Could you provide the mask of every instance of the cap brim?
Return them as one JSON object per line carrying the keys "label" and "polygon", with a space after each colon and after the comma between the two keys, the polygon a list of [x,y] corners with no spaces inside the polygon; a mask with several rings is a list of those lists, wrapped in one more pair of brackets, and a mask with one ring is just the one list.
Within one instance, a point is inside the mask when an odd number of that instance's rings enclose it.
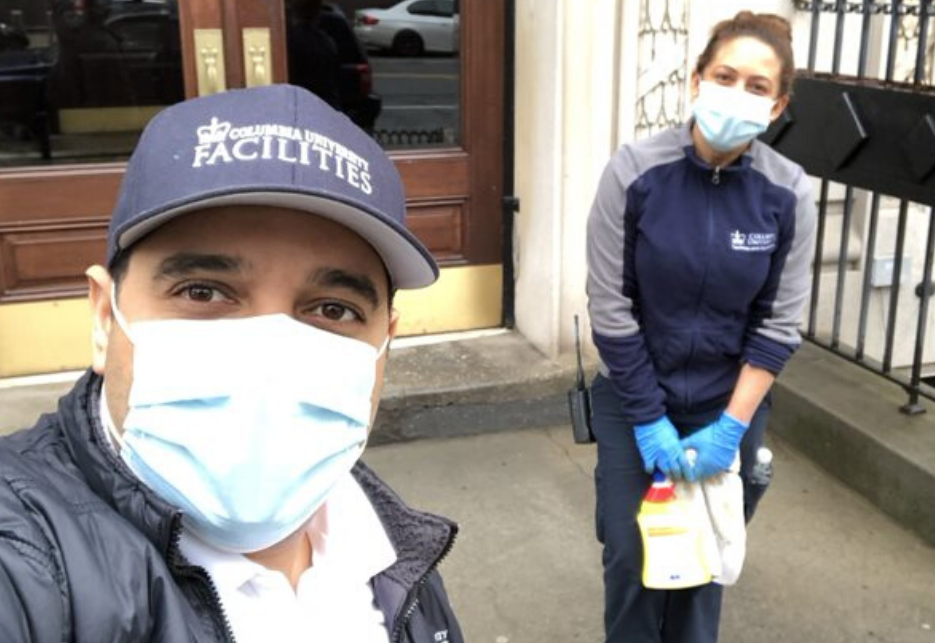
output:
{"label": "cap brim", "polygon": [[294,209],[329,219],[352,230],[370,244],[381,258],[390,276],[394,288],[407,289],[420,288],[432,284],[438,278],[438,268],[428,251],[409,231],[395,222],[369,211],[332,199],[316,195],[294,192],[258,191],[247,191],[224,194],[200,199],[158,212],[121,231],[118,237],[118,253],[131,246],[143,237],[173,218],[192,211],[232,205],[256,205]]}

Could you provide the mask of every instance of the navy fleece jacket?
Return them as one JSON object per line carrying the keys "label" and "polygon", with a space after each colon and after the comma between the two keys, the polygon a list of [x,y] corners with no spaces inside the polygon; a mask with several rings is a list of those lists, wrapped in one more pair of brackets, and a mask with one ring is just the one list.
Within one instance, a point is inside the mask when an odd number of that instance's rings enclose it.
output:
{"label": "navy fleece jacket", "polygon": [[695,154],[688,124],[621,148],[606,166],[588,221],[587,240],[589,315],[603,373],[618,391],[625,417],[634,424],[648,423],[666,414],[674,416],[713,409],[728,402],[743,362],[778,373],[801,342],[798,327],[809,292],[816,217],[810,181],[801,168],[757,140],[733,165],[715,169]]}

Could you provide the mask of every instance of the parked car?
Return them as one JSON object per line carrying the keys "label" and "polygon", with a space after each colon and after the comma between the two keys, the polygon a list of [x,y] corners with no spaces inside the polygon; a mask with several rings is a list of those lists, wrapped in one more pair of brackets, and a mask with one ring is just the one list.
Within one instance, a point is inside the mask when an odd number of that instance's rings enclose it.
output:
{"label": "parked car", "polygon": [[109,107],[136,105],[167,105],[184,99],[181,42],[177,7],[174,3],[133,0],[59,0],[53,4],[52,24],[59,57],[50,81],[51,97],[57,107],[63,109]]}
{"label": "parked car", "polygon": [[22,30],[4,22],[0,22],[0,51],[18,51],[27,49],[29,45],[29,40],[27,34]]}
{"label": "parked car", "polygon": [[[122,9],[115,3],[110,14],[103,22],[104,28],[116,44],[116,51],[95,53],[81,57],[86,74],[84,87],[103,102],[115,101],[119,104],[148,105],[169,105],[184,99],[184,87],[179,19],[174,7],[161,7],[157,5],[127,5]],[[121,86],[116,95],[110,95],[115,84]],[[93,69],[100,63],[97,74]]]}
{"label": "parked car", "polygon": [[387,50],[399,56],[417,56],[426,52],[437,53],[456,53],[459,49],[459,15],[456,0],[405,0],[387,9],[360,9],[355,14],[355,33],[368,48]]}

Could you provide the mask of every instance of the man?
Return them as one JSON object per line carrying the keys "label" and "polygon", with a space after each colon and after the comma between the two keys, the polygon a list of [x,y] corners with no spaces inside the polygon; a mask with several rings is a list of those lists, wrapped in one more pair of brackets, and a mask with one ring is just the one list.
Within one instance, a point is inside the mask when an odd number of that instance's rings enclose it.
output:
{"label": "man", "polygon": [[398,314],[391,305],[394,289],[428,286],[438,271],[426,249],[405,229],[403,188],[392,162],[363,132],[306,90],[284,85],[234,91],[181,103],[163,111],[147,126],[129,163],[109,231],[107,265],[88,269],[93,325],[91,369],[60,402],[57,413],[43,416],[35,427],[0,440],[0,641],[83,643],[368,641],[459,642],[463,639],[435,567],[452,545],[457,526],[443,518],[412,510],[358,460],[377,409],[388,343],[397,331]]}

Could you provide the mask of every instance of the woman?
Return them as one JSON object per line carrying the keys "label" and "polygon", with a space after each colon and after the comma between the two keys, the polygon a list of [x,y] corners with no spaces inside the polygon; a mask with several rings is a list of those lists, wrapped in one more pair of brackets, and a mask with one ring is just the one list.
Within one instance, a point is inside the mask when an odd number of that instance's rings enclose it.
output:
{"label": "woman", "polygon": [[[802,169],[755,139],[787,107],[794,73],[790,24],[780,17],[744,11],[717,25],[691,76],[694,117],[685,125],[621,148],[606,166],[588,222],[588,293],[591,324],[602,364],[592,388],[593,430],[599,446],[596,477],[598,538],[604,546],[605,622],[607,642],[708,642],[717,640],[722,588],[715,584],[677,591],[648,590],[641,585],[642,546],[635,516],[655,468],[676,479],[702,480],[729,467],[740,449],[745,487],[766,427],[771,383],[800,343],[798,326],[807,297],[816,217],[809,180]],[[689,446],[698,452],[693,466],[683,455]]]}

